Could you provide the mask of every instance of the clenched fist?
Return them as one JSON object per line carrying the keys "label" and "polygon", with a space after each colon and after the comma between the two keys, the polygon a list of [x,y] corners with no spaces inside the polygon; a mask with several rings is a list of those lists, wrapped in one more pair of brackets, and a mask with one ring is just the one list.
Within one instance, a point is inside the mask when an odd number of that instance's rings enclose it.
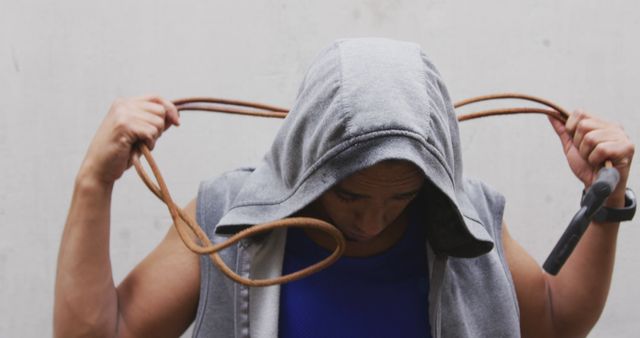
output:
{"label": "clenched fist", "polygon": [[147,145],[149,149],[153,149],[156,141],[171,125],[179,126],[179,115],[176,107],[169,101],[157,96],[145,96],[141,97],[118,99],[114,101],[102,123],[96,133],[90,145],[80,170],[79,176],[97,181],[104,184],[113,184],[132,164],[136,143],[143,142]]}
{"label": "clenched fist", "polygon": [[635,147],[620,125],[595,117],[585,112],[578,110],[571,114],[565,124],[550,118],[550,122],[561,140],[564,152],[570,167],[577,178],[584,182],[585,188],[590,186],[595,179],[597,172],[607,159],[611,161],[620,174],[620,181],[610,196],[617,200],[624,201],[624,194],[634,153]]}

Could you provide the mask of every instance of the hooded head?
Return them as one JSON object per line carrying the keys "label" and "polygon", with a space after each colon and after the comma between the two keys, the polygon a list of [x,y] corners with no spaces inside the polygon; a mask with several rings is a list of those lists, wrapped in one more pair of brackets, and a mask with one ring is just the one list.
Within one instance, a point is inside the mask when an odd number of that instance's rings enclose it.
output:
{"label": "hooded head", "polygon": [[231,206],[216,228],[218,234],[233,233],[252,225],[284,218],[305,207],[338,182],[363,169],[386,160],[405,160],[413,163],[423,172],[428,183],[415,203],[421,203],[429,244],[435,253],[459,257],[474,257],[490,251],[494,244],[481,224],[463,188],[462,167],[457,120],[445,86],[435,68],[416,44],[375,38],[336,41],[323,50],[312,63],[305,76],[295,102],[264,159],[246,180]]}

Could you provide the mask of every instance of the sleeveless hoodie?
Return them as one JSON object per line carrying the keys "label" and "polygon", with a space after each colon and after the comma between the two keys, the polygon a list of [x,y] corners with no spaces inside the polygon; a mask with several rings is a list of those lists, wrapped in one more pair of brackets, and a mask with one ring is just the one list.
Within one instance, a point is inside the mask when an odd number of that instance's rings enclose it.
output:
{"label": "sleeveless hoodie", "polygon": [[[377,38],[338,40],[322,51],[312,63],[306,74],[293,107],[280,128],[270,149],[256,168],[239,169],[201,183],[197,199],[197,220],[214,243],[224,241],[227,236],[252,225],[284,218],[303,208],[336,183],[357,171],[385,160],[396,159],[411,161],[421,169],[430,183],[415,203],[422,203],[424,225],[427,229],[427,256],[429,263],[429,318],[433,337],[519,337],[519,313],[512,279],[505,261],[501,240],[501,228],[505,199],[486,185],[463,176],[457,119],[446,88],[434,66],[416,44]],[[279,286],[252,288],[233,283],[214,267],[206,255],[200,260],[201,280],[199,305],[193,333],[193,337],[278,337]],[[254,279],[278,276],[281,272],[287,230],[277,230],[258,238],[247,239],[220,253],[226,263],[239,274]]]}

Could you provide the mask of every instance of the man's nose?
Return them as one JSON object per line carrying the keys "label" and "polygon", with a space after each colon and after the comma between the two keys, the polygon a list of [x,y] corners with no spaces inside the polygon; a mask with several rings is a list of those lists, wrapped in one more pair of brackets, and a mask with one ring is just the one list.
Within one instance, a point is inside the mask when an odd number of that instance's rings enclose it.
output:
{"label": "man's nose", "polygon": [[371,209],[364,213],[358,225],[359,230],[363,233],[369,235],[374,235],[380,233],[385,227],[384,214],[382,210],[378,209]]}

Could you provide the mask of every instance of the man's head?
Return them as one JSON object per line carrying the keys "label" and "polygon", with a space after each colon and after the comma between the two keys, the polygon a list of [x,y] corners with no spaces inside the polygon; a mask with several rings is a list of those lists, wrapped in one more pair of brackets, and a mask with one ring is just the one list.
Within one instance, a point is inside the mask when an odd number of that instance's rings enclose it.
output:
{"label": "man's head", "polygon": [[377,236],[393,223],[420,191],[425,181],[424,175],[420,169],[411,162],[396,160],[387,160],[359,171],[336,184],[317,199],[314,204],[314,208],[333,224],[340,229],[349,240],[361,242],[369,241]]}
{"label": "man's head", "polygon": [[[217,234],[232,234],[252,224],[263,223],[298,213],[321,218],[335,224],[353,239],[381,238],[379,229],[389,229],[381,235],[396,234],[393,230],[403,228],[388,225],[406,224],[404,209],[412,199],[402,194],[415,192],[427,179],[430,187],[428,203],[421,212],[432,248],[440,253],[463,257],[477,256],[491,249],[490,237],[482,225],[470,219],[468,225],[463,214],[474,216],[475,212],[468,201],[462,171],[462,160],[456,115],[445,86],[436,69],[417,44],[376,38],[339,40],[320,53],[306,73],[295,102],[284,121],[269,151],[260,164],[244,181],[215,229]],[[390,158],[403,159],[416,165],[426,178],[410,165],[398,166],[382,164],[342,182],[336,181],[367,166]],[[365,241],[367,248],[376,243]],[[398,172],[388,169],[406,168]],[[327,192],[320,199],[318,192]]]}

